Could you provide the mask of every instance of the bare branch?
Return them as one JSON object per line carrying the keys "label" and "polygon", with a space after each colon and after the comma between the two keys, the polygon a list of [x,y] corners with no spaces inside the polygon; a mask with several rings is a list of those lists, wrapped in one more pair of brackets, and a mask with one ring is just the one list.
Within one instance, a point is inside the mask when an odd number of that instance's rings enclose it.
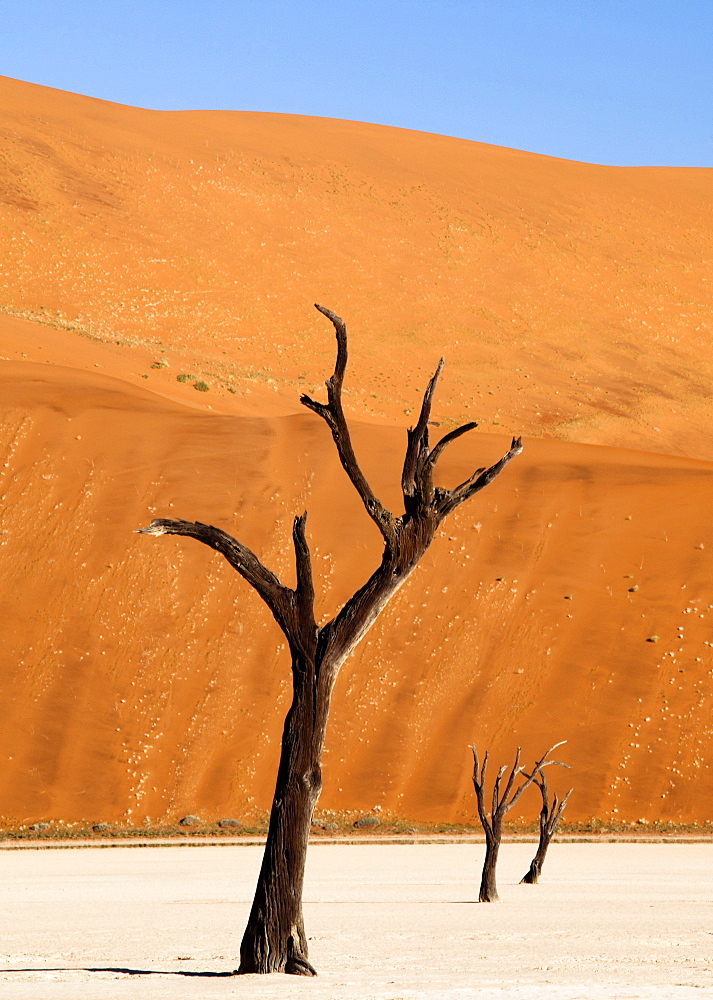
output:
{"label": "bare branch", "polygon": [[490,825],[485,807],[484,796],[484,786],[489,754],[487,750],[481,766],[476,747],[472,745],[470,746],[473,756],[473,770],[472,779],[476,796],[476,800],[479,818],[487,837],[492,835],[492,829]]}
{"label": "bare branch", "polygon": [[[539,778],[535,778],[535,784],[539,787],[541,794],[543,807],[541,814],[541,823],[544,816],[545,822],[548,818],[550,809],[549,796],[546,773],[542,772]],[[557,797],[555,794],[554,801],[555,808],[557,804]]]}
{"label": "bare branch", "polygon": [[554,794],[551,808],[549,803],[548,790],[546,779],[543,773],[541,782],[537,782],[540,788],[542,799],[542,808],[540,816],[540,852],[543,858],[548,846],[556,831],[569,798],[574,789],[569,789],[561,800]]}
{"label": "bare branch", "polygon": [[431,468],[434,468],[440,456],[447,446],[462,435],[474,429],[478,426],[477,422],[469,422],[458,427],[444,435],[438,442],[429,455],[428,462]]}
{"label": "bare branch", "polygon": [[[494,819],[498,812],[501,803],[500,800],[500,785],[502,778],[507,770],[507,765],[502,765],[497,774],[496,777],[493,788],[492,803],[492,815]],[[518,749],[518,756],[519,754],[519,747]]]}
{"label": "bare branch", "polygon": [[538,780],[538,774],[544,782],[543,768],[551,765],[555,765],[568,767],[570,766],[557,761],[546,760],[549,754],[568,741],[560,741],[548,749],[535,764],[531,774],[527,774],[522,768],[521,770],[527,781],[516,792],[507,808],[509,808],[516,803],[521,795],[530,784],[534,782],[541,788],[541,786]]}
{"label": "bare branch", "polygon": [[281,627],[286,633],[286,623],[291,603],[290,599],[292,594],[269,569],[265,567],[250,549],[222,530],[199,522],[191,522],[178,519],[153,519],[147,528],[137,529],[137,533],[154,535],[175,534],[194,538],[223,555],[230,564],[258,593],[268,606]]}
{"label": "bare branch", "polygon": [[301,620],[310,620],[314,624],[314,589],[311,559],[305,532],[307,517],[307,513],[305,512],[294,519],[293,528],[293,543],[295,551],[296,575],[296,581],[295,596],[302,609]]}
{"label": "bare branch", "polygon": [[522,770],[520,763],[521,748],[518,747],[516,753],[515,758],[508,781],[507,782],[505,790],[503,794],[503,798],[506,802],[510,794],[515,778]]}
{"label": "bare branch", "polygon": [[[437,499],[450,495],[448,490],[439,490],[434,493],[433,478],[436,462],[447,446],[459,437],[478,425],[474,422],[470,422],[455,429],[442,437],[432,451],[428,452],[428,439],[427,430],[424,434],[424,446],[419,453],[416,460],[416,469],[414,479],[414,498],[417,504],[434,505],[434,494]],[[404,494],[405,509],[409,510],[409,501],[411,497]],[[435,506],[437,510],[438,499]],[[439,519],[443,516],[439,514]]]}
{"label": "bare branch", "polygon": [[553,804],[552,811],[554,819],[558,822],[563,812],[568,800],[574,789],[570,788],[565,794],[562,799],[558,801],[558,797],[556,794],[553,798]]}
{"label": "bare branch", "polygon": [[[492,824],[494,828],[498,826],[505,815],[519,799],[522,794],[532,783],[537,781],[543,767],[559,762],[545,760],[548,755],[559,743],[550,748],[537,763],[529,775],[520,764],[521,748],[518,747],[505,786],[501,789],[503,777],[508,770],[508,765],[502,765],[497,774],[493,785],[491,814]],[[475,747],[471,746],[475,764],[473,781],[479,802],[483,799],[485,779],[485,766],[490,752],[486,752],[481,775],[477,776],[478,755]],[[526,779],[513,793],[514,781],[520,773]]]}
{"label": "bare branch", "polygon": [[563,740],[550,747],[535,764],[533,771],[535,774],[545,766],[552,765],[552,764],[565,767],[569,767],[570,765],[557,761],[548,761],[547,759],[552,752],[559,747],[565,744],[567,741]]}
{"label": "bare branch", "polygon": [[451,490],[446,492],[446,503],[449,498],[458,495],[463,490],[473,483],[481,473],[485,472],[486,467],[478,467],[466,480]]}
{"label": "bare branch", "polygon": [[474,783],[482,789],[484,787],[486,771],[489,757],[489,751],[486,751],[481,767],[478,754],[477,749],[473,744],[469,748],[471,749],[473,756],[474,764],[473,777]]}
{"label": "bare branch", "polygon": [[483,761],[481,773],[480,778],[480,784],[484,787],[487,765],[489,758],[489,749],[485,754]]}
{"label": "bare branch", "polygon": [[315,303],[315,308],[331,321],[335,328],[338,348],[334,374],[328,382],[336,392],[340,393],[341,391],[348,358],[347,349],[347,336],[346,325],[343,320],[332,311],[320,305]]}
{"label": "bare branch", "polygon": [[470,478],[449,492],[445,492],[443,497],[438,502],[440,516],[444,517],[485,487],[502,471],[511,460],[522,452],[523,448],[521,438],[513,438],[510,447],[503,457],[491,467],[483,469],[477,469]]}
{"label": "bare branch", "polygon": [[441,358],[434,374],[428,384],[423,398],[419,418],[415,427],[408,430],[408,441],[402,474],[402,489],[406,505],[408,510],[408,499],[413,497],[416,492],[419,467],[428,456],[428,427],[433,397],[439,376],[445,363],[444,358]]}
{"label": "bare branch", "polygon": [[337,341],[337,354],[334,373],[327,381],[328,405],[322,404],[303,394],[300,398],[300,402],[324,419],[330,429],[342,465],[360,497],[367,512],[387,541],[393,541],[396,532],[395,519],[392,513],[385,508],[375,495],[359,466],[352,444],[349,430],[342,406],[342,385],[347,362],[347,342],[346,327],[342,319],[330,310],[315,303],[315,308],[331,321],[335,329]]}
{"label": "bare branch", "polygon": [[510,808],[515,805],[523,793],[532,783],[535,779],[534,774],[528,777],[520,768],[520,773],[522,773],[526,780],[515,792],[509,801],[505,803],[504,812],[509,811]]}

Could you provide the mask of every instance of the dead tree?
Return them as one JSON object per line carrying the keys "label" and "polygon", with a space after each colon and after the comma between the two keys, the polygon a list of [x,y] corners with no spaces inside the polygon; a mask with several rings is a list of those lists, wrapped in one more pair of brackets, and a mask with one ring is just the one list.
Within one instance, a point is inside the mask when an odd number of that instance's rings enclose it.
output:
{"label": "dead tree", "polygon": [[[565,808],[573,789],[569,789],[560,801],[555,793],[550,805],[546,774],[543,772],[533,778],[534,783],[539,787],[542,799],[542,806],[539,818],[539,841],[537,850],[526,875],[522,878],[521,883],[534,884],[538,882],[546,854],[551,841],[556,831]],[[570,766],[563,763],[561,766]]]}
{"label": "dead tree", "polygon": [[329,309],[315,306],[335,326],[337,344],[335,371],[326,383],[328,403],[320,403],[303,394],[301,403],[321,417],[329,427],[342,465],[368,513],[382,535],[384,547],[381,562],[366,582],[324,626],[316,625],[311,557],[306,537],[306,512],[295,518],[292,532],[296,566],[296,584],[293,590],[282,583],[251,550],[224,531],[202,523],[156,518],[140,532],[153,535],[174,534],[192,537],[219,552],[263,599],[286,637],[291,655],[293,698],[284,725],[279,765],[263,860],[252,907],[240,950],[240,973],[284,973],[313,976],[303,923],[302,894],[307,845],[313,812],[322,787],[321,759],[332,689],[341,665],[374,623],[382,609],[411,574],[446,516],[489,484],[522,449],[520,439],[513,439],[507,452],[494,466],[479,469],[452,490],[433,485],[435,466],[447,446],[477,425],[470,422],[445,434],[433,448],[429,448],[428,427],[433,396],[443,364],[442,358],[426,389],[416,426],[409,430],[402,476],[404,513],[398,517],[380,503],[357,462],[342,405],[342,387],[347,361],[346,324]]}
{"label": "dead tree", "polygon": [[[473,755],[473,774],[472,778],[475,791],[479,818],[485,834],[486,850],[479,893],[479,902],[490,902],[499,900],[496,883],[496,870],[498,855],[502,837],[502,824],[505,815],[516,803],[524,792],[536,779],[544,767],[556,762],[546,760],[550,753],[561,743],[552,747],[536,762],[531,774],[525,774],[519,762],[521,749],[517,748],[516,755],[504,788],[501,788],[503,778],[508,769],[506,764],[500,768],[494,782],[489,818],[485,798],[485,783],[489,752],[487,750],[481,766],[475,745],[470,747]],[[515,780],[521,773],[525,780],[514,790]]]}

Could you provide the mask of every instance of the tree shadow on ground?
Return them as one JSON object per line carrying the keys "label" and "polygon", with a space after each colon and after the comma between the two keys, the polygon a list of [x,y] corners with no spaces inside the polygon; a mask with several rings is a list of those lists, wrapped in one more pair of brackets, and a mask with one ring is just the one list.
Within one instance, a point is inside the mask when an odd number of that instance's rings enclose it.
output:
{"label": "tree shadow on ground", "polygon": [[214,978],[232,977],[238,975],[237,971],[211,971],[177,970],[143,969],[136,969],[125,967],[92,967],[70,968],[57,968],[36,967],[32,968],[24,968],[4,969],[0,970],[0,975],[24,973],[68,973],[77,972],[100,973],[112,973],[130,976],[172,976]]}

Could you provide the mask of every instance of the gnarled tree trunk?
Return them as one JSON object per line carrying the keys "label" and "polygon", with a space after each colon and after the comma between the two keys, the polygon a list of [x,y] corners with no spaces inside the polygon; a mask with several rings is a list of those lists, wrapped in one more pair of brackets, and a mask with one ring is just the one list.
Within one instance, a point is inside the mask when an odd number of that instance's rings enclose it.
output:
{"label": "gnarled tree trunk", "polygon": [[498,856],[501,840],[501,831],[497,830],[491,836],[486,831],[486,851],[483,865],[479,895],[479,902],[491,902],[499,900],[496,881],[496,872]]}
{"label": "gnarled tree trunk", "polygon": [[547,849],[547,846],[543,845],[542,839],[540,840],[537,851],[531,862],[529,870],[521,880],[521,884],[536,884],[538,883]]}
{"label": "gnarled tree trunk", "polygon": [[443,360],[427,387],[416,427],[410,430],[402,474],[404,513],[397,517],[378,501],[357,463],[342,406],[342,385],[347,359],[346,329],[341,319],[326,308],[316,306],[334,325],[337,338],[337,359],[334,373],[327,382],[328,404],[322,404],[302,395],[301,402],[324,419],[331,431],[340,461],[385,542],[381,563],[363,586],[350,598],[332,620],[320,628],[316,625],[311,561],[305,533],[306,513],[295,519],[293,530],[297,582],[294,590],[284,586],[247,547],[222,530],[202,523],[158,518],[140,532],[153,535],[176,534],[193,537],[222,554],[265,601],[289,642],[292,658],[293,700],[284,725],[281,754],[264,856],[251,912],[241,945],[240,973],[283,972],[302,975],[316,974],[309,960],[302,914],[302,892],[308,839],[313,814],[321,789],[321,759],[332,690],[341,665],[376,620],[385,605],[412,572],[446,516],[486,486],[522,449],[520,439],[513,439],[508,452],[493,467],[477,469],[467,480],[451,490],[433,486],[433,474],[438,458],[451,442],[477,425],[471,422],[448,433],[430,450],[428,428],[432,399]]}
{"label": "gnarled tree trunk", "polygon": [[[520,882],[527,884],[536,884],[539,879],[549,845],[556,831],[566,804],[573,789],[568,790],[561,802],[555,794],[551,807],[550,804],[546,776],[543,772],[539,777],[534,778],[534,783],[538,785],[542,798],[542,806],[539,818],[539,837],[538,848],[528,871]],[[569,766],[563,764],[559,766]]]}
{"label": "gnarled tree trunk", "polygon": [[302,891],[309,834],[314,811],[321,791],[321,761],[332,689],[340,666],[368,626],[367,621],[388,599],[411,571],[409,564],[413,551],[409,545],[397,558],[388,558],[360,592],[361,598],[350,610],[350,614],[330,636],[325,629],[317,633],[318,641],[311,657],[292,655],[293,700],[284,725],[281,755],[264,856],[252,908],[241,946],[240,972],[283,972],[302,975],[315,975],[314,969],[309,962],[302,915]]}
{"label": "gnarled tree trunk", "polygon": [[326,712],[318,709],[314,695],[318,670],[314,656],[298,658],[293,653],[293,700],[284,723],[281,754],[264,855],[250,914],[240,949],[240,973],[281,972],[303,975],[316,974],[308,959],[308,951],[302,912],[302,894],[308,838],[315,806],[321,790],[321,758]]}

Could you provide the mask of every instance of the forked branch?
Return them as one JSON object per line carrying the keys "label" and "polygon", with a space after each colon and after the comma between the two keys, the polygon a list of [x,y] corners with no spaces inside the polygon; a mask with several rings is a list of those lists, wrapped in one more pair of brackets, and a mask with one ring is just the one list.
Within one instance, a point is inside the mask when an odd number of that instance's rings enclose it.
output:
{"label": "forked branch", "polygon": [[347,342],[346,327],[342,319],[330,310],[315,303],[315,308],[331,321],[335,329],[337,342],[337,356],[333,375],[326,382],[328,401],[326,405],[315,401],[305,394],[300,397],[300,402],[323,418],[329,427],[342,465],[359,495],[366,510],[387,541],[393,541],[396,531],[395,519],[392,513],[385,508],[374,493],[359,465],[354,452],[349,430],[342,406],[342,389],[347,360]]}
{"label": "forked branch", "polygon": [[407,430],[407,447],[402,474],[402,488],[406,510],[409,511],[409,500],[415,496],[418,492],[422,494],[421,498],[428,502],[431,498],[423,496],[423,490],[418,489],[422,484],[422,473],[429,456],[429,439],[428,426],[435,389],[445,362],[444,358],[441,358],[434,374],[428,383],[423,399],[418,420],[415,427]]}
{"label": "forked branch", "polygon": [[439,521],[490,483],[522,449],[521,438],[513,438],[509,449],[499,461],[489,468],[479,468],[466,480],[452,490],[440,488],[434,490],[433,477],[436,464],[447,447],[458,438],[477,427],[477,422],[469,422],[454,429],[443,436],[429,452],[428,425],[432,399],[436,384],[444,363],[442,359],[426,390],[419,420],[415,428],[408,430],[408,442],[402,477],[402,486],[405,510],[410,514],[420,506],[432,506]]}
{"label": "forked branch", "polygon": [[479,817],[487,838],[496,837],[501,827],[504,816],[520,798],[523,793],[533,782],[540,767],[545,766],[543,758],[531,775],[524,775],[525,779],[513,793],[513,787],[516,779],[524,770],[520,765],[521,748],[518,747],[504,789],[501,790],[502,780],[508,769],[507,765],[501,766],[494,780],[489,816],[486,806],[485,789],[489,751],[486,752],[481,765],[476,746],[470,746],[473,756],[473,774],[472,778],[475,791]]}
{"label": "forked branch", "polygon": [[145,528],[137,529],[137,533],[153,535],[174,534],[190,537],[200,541],[221,554],[230,564],[258,593],[268,606],[283,630],[287,634],[293,592],[282,584],[278,578],[266,567],[260,561],[249,548],[221,529],[199,522],[191,522],[179,519],[160,519],[155,519]]}
{"label": "forked branch", "polygon": [[[429,447],[429,423],[434,394],[444,363],[442,357],[425,390],[416,426],[409,429],[401,483],[406,516],[427,515],[438,522],[491,482],[514,456],[522,451],[521,438],[513,438],[510,449],[499,461],[489,468],[478,468],[468,479],[453,490],[434,489],[433,476],[436,464],[444,451],[452,442],[477,426],[477,422],[469,422],[445,434],[431,451]],[[392,544],[398,532],[399,520],[377,498],[358,464],[342,405],[342,389],[347,360],[347,333],[344,321],[329,309],[316,304],[316,309],[331,321],[336,332],[337,352],[334,373],[326,383],[328,402],[323,404],[306,395],[299,397],[302,404],[316,413],[328,424],[342,465],[358,493],[367,512],[378,527],[387,543]]]}
{"label": "forked branch", "polygon": [[[498,462],[488,468],[479,468],[465,481],[451,491],[441,490],[438,502],[439,516],[443,518],[488,485],[506,466],[511,460],[522,452],[523,448],[521,438],[513,438],[509,449]],[[473,425],[465,425],[469,430]]]}

